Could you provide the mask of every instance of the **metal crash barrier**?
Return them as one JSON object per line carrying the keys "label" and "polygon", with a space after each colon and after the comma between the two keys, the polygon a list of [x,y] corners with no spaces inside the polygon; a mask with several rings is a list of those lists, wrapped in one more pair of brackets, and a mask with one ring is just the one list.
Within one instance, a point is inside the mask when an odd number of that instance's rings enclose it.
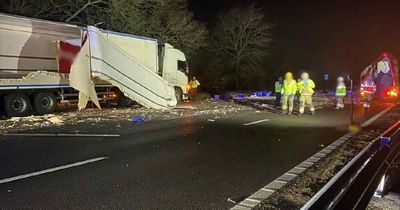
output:
{"label": "metal crash barrier", "polygon": [[374,193],[381,195],[384,191],[384,185],[386,181],[385,174],[400,153],[400,121],[399,121],[385,131],[381,136],[375,139],[343,168],[319,191],[300,209],[305,210],[312,210],[333,209],[337,210],[350,209],[366,209],[367,206]]}

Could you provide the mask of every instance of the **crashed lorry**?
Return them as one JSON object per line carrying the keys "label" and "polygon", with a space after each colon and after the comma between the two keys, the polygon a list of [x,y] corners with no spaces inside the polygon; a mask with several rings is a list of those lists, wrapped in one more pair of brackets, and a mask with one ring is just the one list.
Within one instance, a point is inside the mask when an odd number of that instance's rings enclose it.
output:
{"label": "crashed lorry", "polygon": [[39,114],[47,114],[52,112],[56,109],[57,105],[77,103],[80,109],[84,108],[90,99],[98,108],[103,103],[117,103],[122,106],[130,105],[134,101],[145,107],[157,109],[167,109],[176,106],[177,102],[187,96],[188,66],[184,53],[170,45],[158,43],[155,39],[114,32],[97,28],[93,26],[85,27],[50,21],[4,14],[0,14],[0,99],[2,111],[9,116],[25,116],[33,112]]}
{"label": "crashed lorry", "polygon": [[399,66],[398,61],[393,54],[384,51],[381,55],[368,66],[365,69],[360,76],[360,82],[363,83],[368,77],[372,77],[373,80],[377,88],[375,96],[379,98],[392,100],[397,99],[399,91]]}

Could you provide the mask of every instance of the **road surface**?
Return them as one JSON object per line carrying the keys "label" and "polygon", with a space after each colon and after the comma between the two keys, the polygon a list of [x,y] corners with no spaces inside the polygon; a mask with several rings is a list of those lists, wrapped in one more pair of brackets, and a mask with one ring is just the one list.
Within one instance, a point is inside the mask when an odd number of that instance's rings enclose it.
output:
{"label": "road surface", "polygon": [[[36,130],[35,133],[69,133],[80,132],[96,134],[120,134],[120,137],[58,137],[0,136],[0,209],[226,209],[235,205],[227,199],[239,200],[248,196],[346,133],[350,110],[343,111],[319,110],[316,116],[286,116],[266,111],[248,111],[215,119],[210,116],[201,116],[136,124],[126,121],[121,121],[118,127],[115,123],[106,122],[88,125],[66,125],[62,129],[54,130],[47,128]],[[358,122],[365,121],[390,105],[382,104],[365,113],[358,108],[356,112]]]}

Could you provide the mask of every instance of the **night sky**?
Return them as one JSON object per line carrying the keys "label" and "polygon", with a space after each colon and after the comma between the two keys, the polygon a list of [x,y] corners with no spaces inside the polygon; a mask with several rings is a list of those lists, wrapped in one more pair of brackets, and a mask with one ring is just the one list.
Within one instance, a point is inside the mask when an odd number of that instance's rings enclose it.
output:
{"label": "night sky", "polygon": [[216,20],[216,13],[229,9],[234,5],[246,5],[255,2],[257,6],[264,9],[267,21],[275,25],[273,32],[274,42],[272,46],[272,53],[268,63],[271,72],[282,72],[288,70],[296,72],[303,70],[309,71],[320,77],[324,72],[329,73],[333,76],[351,74],[355,76],[384,51],[400,55],[400,1],[392,0],[351,0],[324,1],[320,0],[295,1],[275,0],[254,1],[248,0],[237,1],[227,0],[189,0],[191,9],[194,13],[196,19],[206,21],[208,26],[212,27]]}

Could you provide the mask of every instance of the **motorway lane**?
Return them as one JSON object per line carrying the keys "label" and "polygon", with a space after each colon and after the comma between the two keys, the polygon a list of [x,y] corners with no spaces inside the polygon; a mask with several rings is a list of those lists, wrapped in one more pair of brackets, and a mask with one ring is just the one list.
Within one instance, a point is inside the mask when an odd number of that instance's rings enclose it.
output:
{"label": "motorway lane", "polygon": [[[327,145],[346,133],[349,110],[342,112],[323,110],[313,117],[284,116],[263,111],[259,113],[249,112],[226,116],[213,122],[206,121],[212,116],[179,119],[164,121],[156,121],[138,125],[122,121],[120,129],[107,121],[95,127],[83,124],[64,126],[62,132],[80,131],[94,133],[120,133],[122,138],[77,138],[55,137],[50,138],[26,137],[0,137],[0,179],[68,164],[97,157],[110,157],[105,160],[51,173],[3,184],[0,184],[0,208],[5,209],[19,209],[23,208],[44,209],[203,209],[225,209],[234,205],[227,202],[227,198],[236,199],[247,196],[321,149],[323,145]],[[357,110],[358,121],[364,121],[389,105],[388,104],[377,106],[366,114]],[[260,123],[247,126],[243,124],[269,119]],[[56,132],[43,129],[35,132],[46,133]]]}

